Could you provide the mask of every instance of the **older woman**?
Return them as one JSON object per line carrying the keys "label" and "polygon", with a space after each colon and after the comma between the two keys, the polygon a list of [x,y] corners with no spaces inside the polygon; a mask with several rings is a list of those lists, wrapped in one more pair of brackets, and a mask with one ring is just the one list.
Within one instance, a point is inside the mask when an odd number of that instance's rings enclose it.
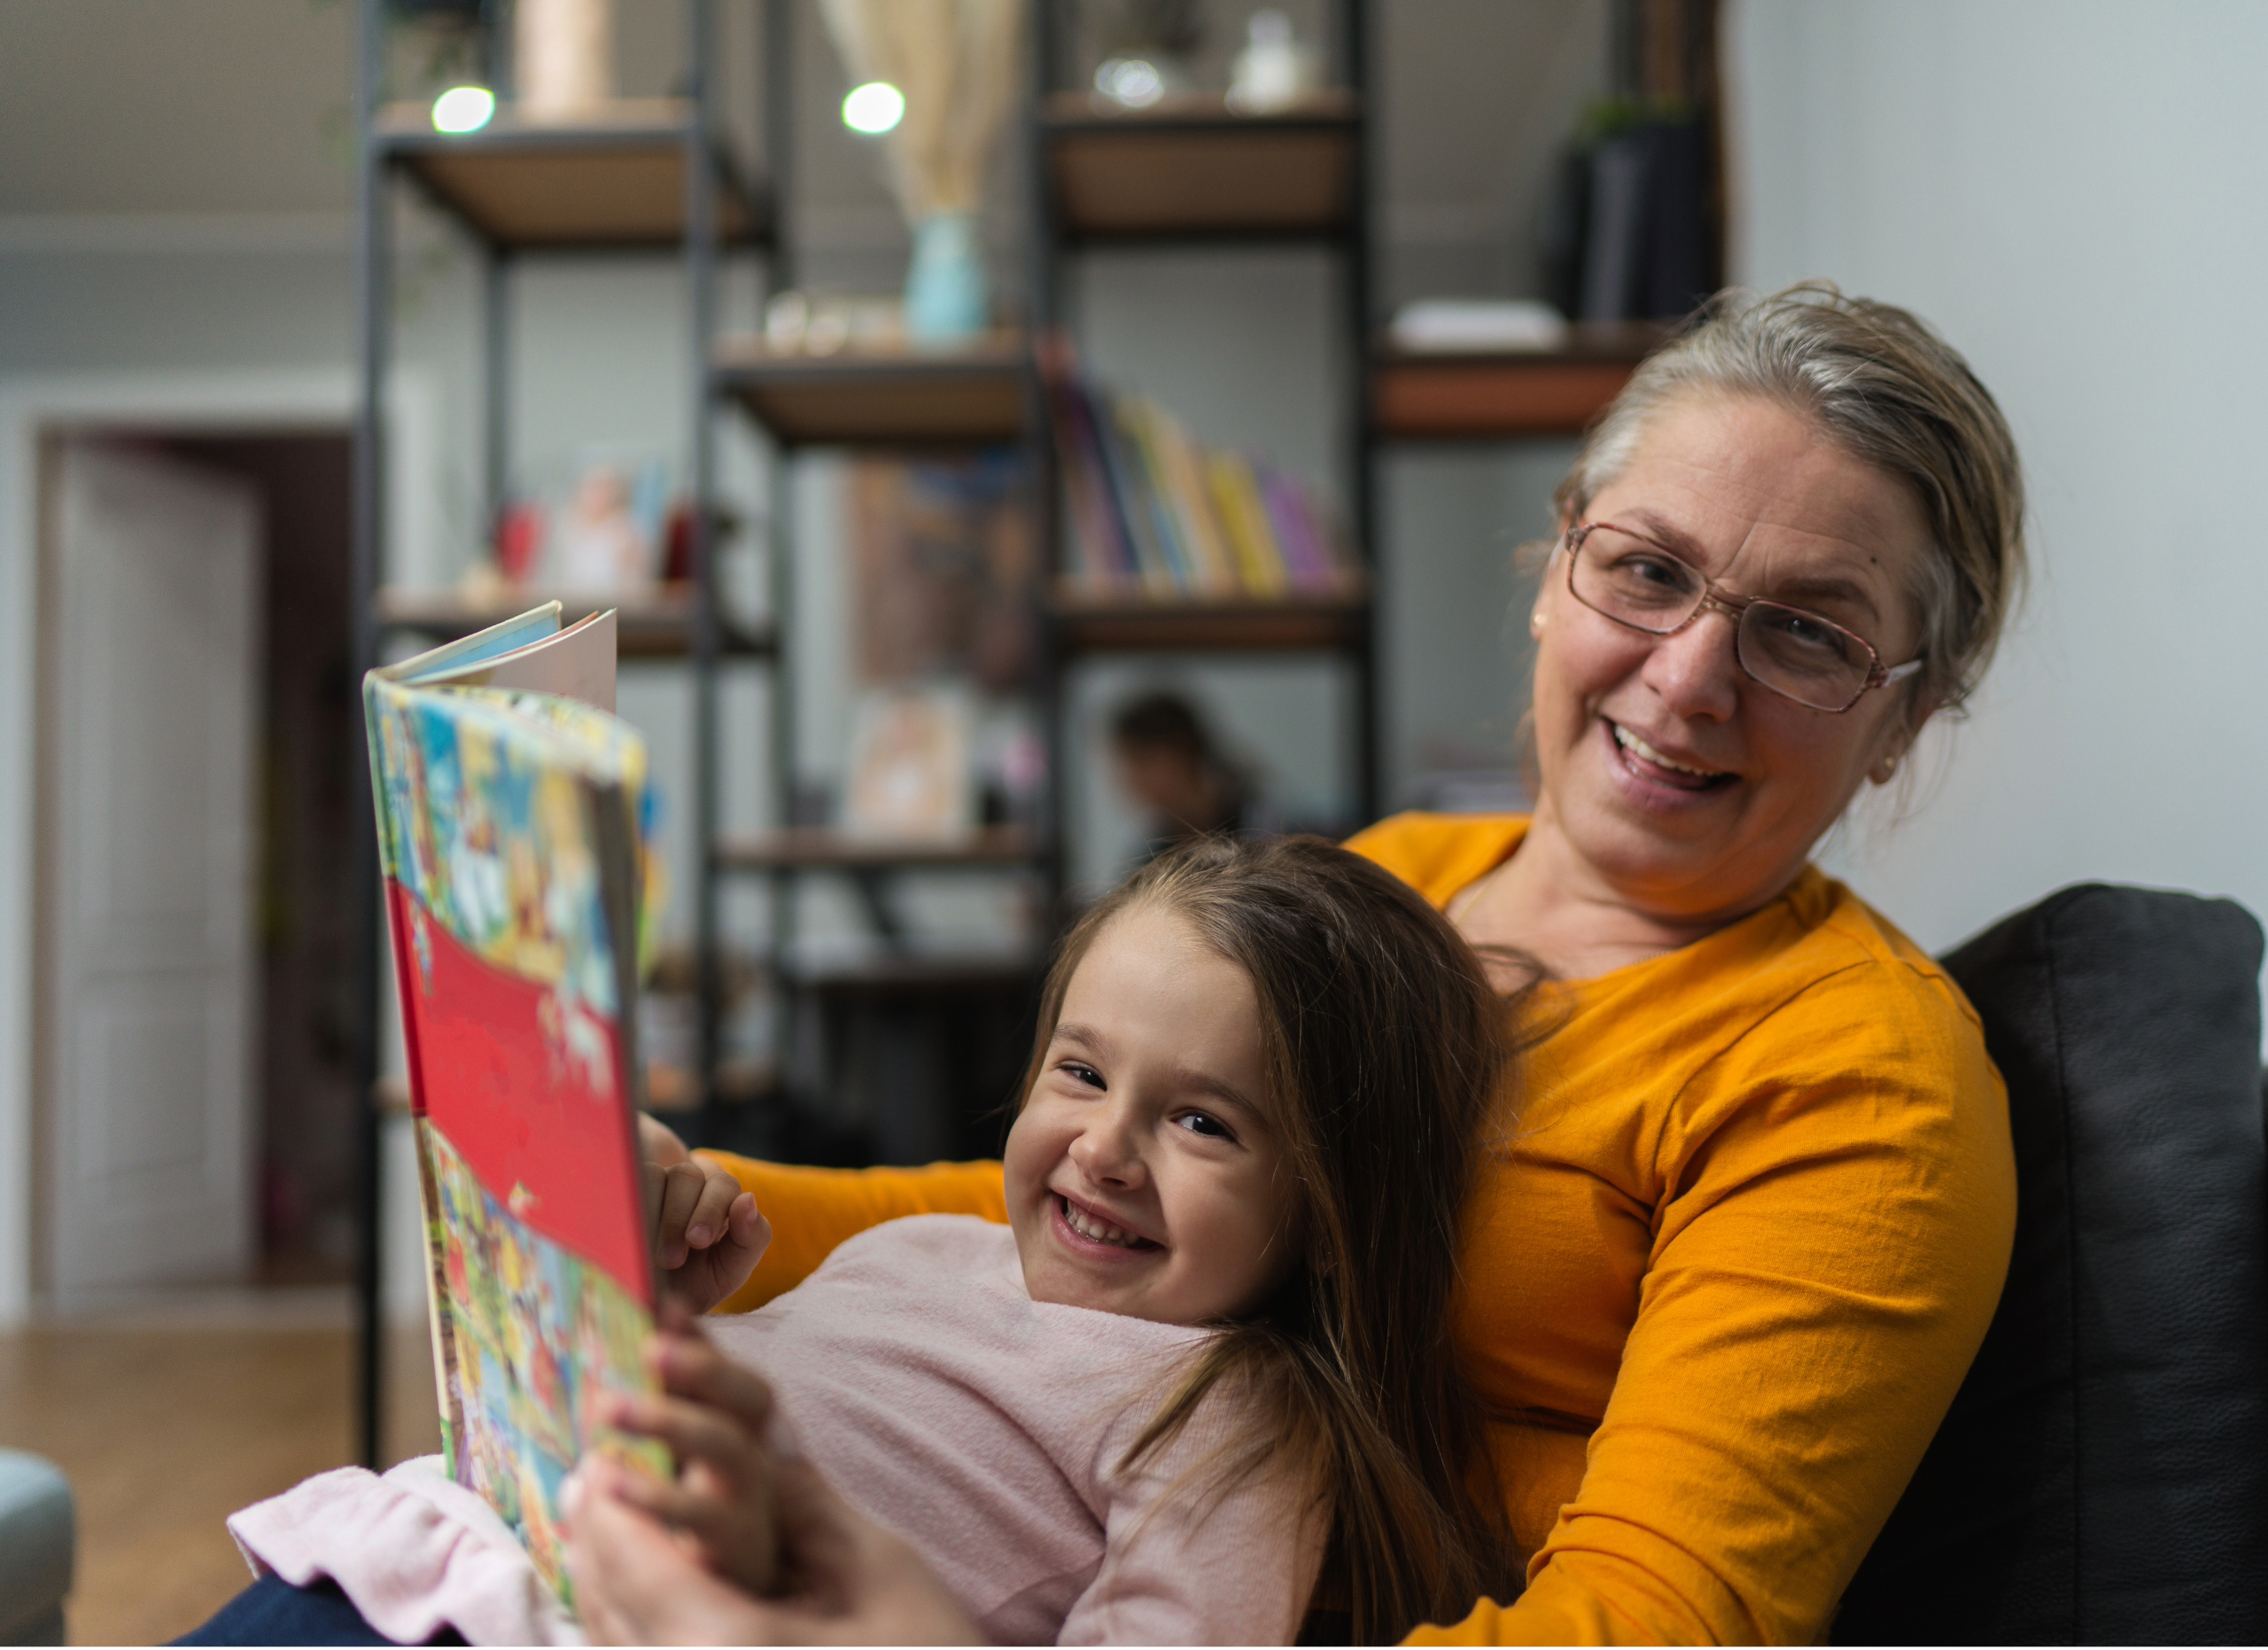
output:
{"label": "older woman", "polygon": [[[1487,1401],[1528,1581],[1516,1600],[1482,1602],[1446,1637],[1464,1642],[1817,1641],[1946,1409],[1993,1312],[2010,1247],[2016,1195],[2003,1092],[1970,1007],[1932,960],[1807,858],[1864,784],[1889,782],[1926,721],[1965,699],[1989,658],[2023,566],[2017,455],[1998,408],[1954,351],[1906,311],[1806,286],[1759,301],[1727,301],[1644,365],[1590,436],[1557,496],[1561,526],[1532,611],[1537,807],[1531,817],[1400,816],[1352,841],[1441,907],[1476,944],[1515,946],[1550,969],[1518,1120],[1470,1212],[1461,1342]],[[717,1157],[780,1235],[725,1311],[749,1308],[798,1280],[842,1238],[887,1217],[944,1210],[1004,1217],[996,1164],[830,1174]],[[851,1631],[953,1626],[843,1535],[833,1605]],[[586,1530],[586,1590],[602,1621],[629,1632],[664,1629],[615,1559],[642,1538],[612,1503]],[[736,1632],[810,1632],[818,1621],[750,1605]]]}

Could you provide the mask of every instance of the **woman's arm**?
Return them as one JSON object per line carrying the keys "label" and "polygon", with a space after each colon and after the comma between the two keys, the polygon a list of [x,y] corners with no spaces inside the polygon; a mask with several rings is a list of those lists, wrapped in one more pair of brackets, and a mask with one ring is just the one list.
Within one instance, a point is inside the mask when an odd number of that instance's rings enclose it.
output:
{"label": "woman's arm", "polygon": [[1869,967],[1820,981],[1712,1062],[1682,1094],[1653,1156],[1666,1187],[1639,1306],[1604,1419],[1590,1440],[1582,1485],[1530,1564],[1527,1591],[1506,1607],[1486,1602],[1456,1628],[1420,1632],[1413,1643],[1819,1642],[1843,1590],[1898,1500],[1963,1377],[1996,1306],[2012,1241],[2016,1193],[2004,1091],[1967,1008],[1941,979],[1917,974],[1895,992]]}
{"label": "woman's arm", "polygon": [[933,1213],[968,1214],[1006,1224],[1007,1216],[998,1163],[936,1164],[924,1167],[829,1170],[773,1164],[726,1153],[704,1151],[694,1154],[729,1173],[742,1188],[754,1195],[757,1208],[771,1224],[771,1243],[746,1282],[712,1309],[723,1312],[750,1311],[803,1281],[843,1241],[876,1225],[905,1216]]}

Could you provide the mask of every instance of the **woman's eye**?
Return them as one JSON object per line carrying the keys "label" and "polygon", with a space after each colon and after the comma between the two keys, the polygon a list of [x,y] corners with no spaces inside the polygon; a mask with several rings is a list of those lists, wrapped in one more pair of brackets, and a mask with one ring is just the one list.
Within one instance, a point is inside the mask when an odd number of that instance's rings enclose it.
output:
{"label": "woman's eye", "polygon": [[1233,1132],[1217,1119],[1203,1112],[1189,1112],[1182,1115],[1175,1120],[1178,1125],[1192,1132],[1209,1138],[1234,1140]]}
{"label": "woman's eye", "polygon": [[1064,1062],[1058,1069],[1082,1085],[1099,1090],[1107,1086],[1101,1074],[1092,1067],[1078,1062]]}

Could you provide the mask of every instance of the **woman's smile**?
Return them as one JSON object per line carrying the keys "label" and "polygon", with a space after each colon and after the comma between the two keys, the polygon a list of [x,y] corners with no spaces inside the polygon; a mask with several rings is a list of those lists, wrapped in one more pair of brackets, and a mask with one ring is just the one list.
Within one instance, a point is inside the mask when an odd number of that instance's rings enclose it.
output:
{"label": "woman's smile", "polygon": [[[1682,806],[1687,799],[1713,795],[1736,783],[1739,776],[1732,771],[1704,766],[1689,756],[1674,757],[1619,722],[1603,717],[1599,720],[1611,745],[1610,757],[1631,779],[1643,803]],[[1664,789],[1677,794],[1673,798],[1661,798],[1652,794]]]}

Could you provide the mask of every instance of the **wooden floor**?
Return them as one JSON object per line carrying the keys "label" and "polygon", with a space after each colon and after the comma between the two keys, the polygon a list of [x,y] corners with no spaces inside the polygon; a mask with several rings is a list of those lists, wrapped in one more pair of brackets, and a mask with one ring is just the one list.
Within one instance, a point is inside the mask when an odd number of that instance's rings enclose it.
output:
{"label": "wooden floor", "polygon": [[[227,1514],[316,1473],[353,1462],[353,1339],[338,1311],[133,1311],[85,1321],[52,1322],[0,1336],[0,1445],[30,1450],[53,1459],[71,1479],[78,1504],[78,1562],[67,1616],[74,1643],[159,1644],[196,1626],[246,1584],[251,1576],[223,1526]],[[423,1328],[394,1337],[387,1455],[392,1459],[438,1447]]]}

